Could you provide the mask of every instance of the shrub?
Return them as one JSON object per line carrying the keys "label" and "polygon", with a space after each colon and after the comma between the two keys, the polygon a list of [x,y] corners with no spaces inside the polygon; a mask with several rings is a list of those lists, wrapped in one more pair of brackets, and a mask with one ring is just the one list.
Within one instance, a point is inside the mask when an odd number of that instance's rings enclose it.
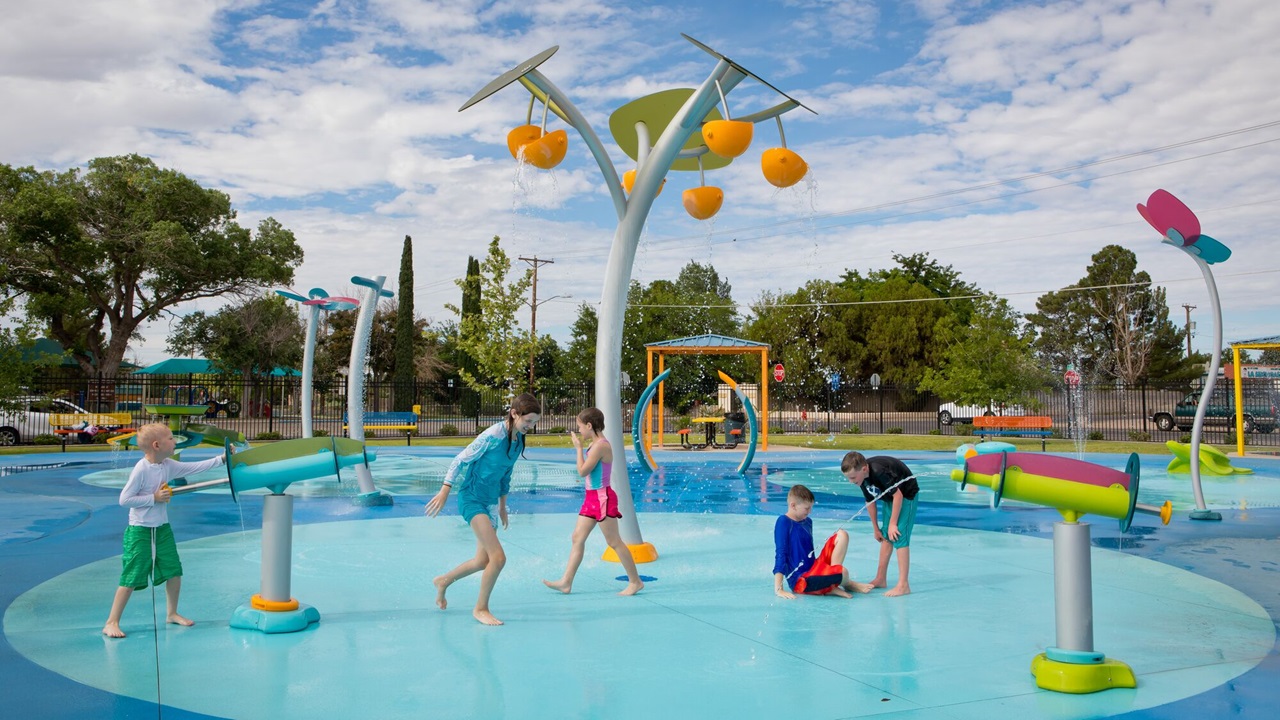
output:
{"label": "shrub", "polygon": [[1049,437],[1052,439],[1065,439],[1065,435],[1063,430],[1059,428],[1052,428],[1051,433]]}
{"label": "shrub", "polygon": [[451,424],[447,424],[440,425],[439,432],[440,436],[457,436],[459,432],[458,428]]}
{"label": "shrub", "polygon": [[547,434],[562,434],[566,433],[566,428],[563,426],[554,426],[546,430]]}
{"label": "shrub", "polygon": [[928,430],[927,434],[932,435],[938,436],[942,434],[940,429],[935,428]]}
{"label": "shrub", "polygon": [[282,435],[277,431],[270,431],[259,433],[254,439],[259,441],[278,440],[282,439]]}
{"label": "shrub", "polygon": [[[1234,430],[1229,430],[1224,437],[1223,443],[1227,445],[1237,445],[1237,436]],[[1251,438],[1247,433],[1244,437],[1244,445],[1251,445]]]}
{"label": "shrub", "polygon": [[691,418],[687,415],[680,415],[675,418],[675,429],[679,430],[691,427]]}
{"label": "shrub", "polygon": [[861,434],[861,427],[855,424],[847,425],[842,432],[845,434]]}
{"label": "shrub", "polygon": [[1104,434],[1100,431],[1094,430],[1096,431],[1090,431],[1087,436],[1087,439],[1091,441],[1101,441],[1105,439]]}
{"label": "shrub", "polygon": [[767,431],[771,434],[785,434],[787,429],[783,426],[770,426]]}
{"label": "shrub", "polygon": [[1130,430],[1128,436],[1130,441],[1139,442],[1147,442],[1151,441],[1151,435],[1147,432],[1135,430]]}
{"label": "shrub", "polygon": [[961,436],[970,437],[974,435],[974,426],[971,424],[960,423],[953,426],[955,436]]}
{"label": "shrub", "polygon": [[57,445],[62,443],[62,441],[58,436],[51,434],[38,434],[32,439],[32,443],[36,445]]}
{"label": "shrub", "polygon": [[885,429],[885,434],[902,434],[905,430],[901,427],[890,427]]}
{"label": "shrub", "polygon": [[328,430],[320,428],[313,428],[313,437],[328,437],[330,434]]}
{"label": "shrub", "polygon": [[1191,435],[1188,433],[1182,434],[1179,438],[1178,442],[1184,444],[1190,444],[1191,440]]}

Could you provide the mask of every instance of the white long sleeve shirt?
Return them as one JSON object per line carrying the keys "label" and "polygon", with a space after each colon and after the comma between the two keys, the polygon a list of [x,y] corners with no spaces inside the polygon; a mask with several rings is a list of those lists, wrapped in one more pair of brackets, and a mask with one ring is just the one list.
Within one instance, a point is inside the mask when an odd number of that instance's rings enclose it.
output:
{"label": "white long sleeve shirt", "polygon": [[129,525],[154,528],[168,523],[167,511],[168,503],[156,503],[154,495],[161,485],[174,479],[199,473],[223,465],[225,461],[221,454],[211,459],[199,462],[181,462],[168,458],[158,465],[144,458],[135,465],[120,495],[119,504],[129,508]]}

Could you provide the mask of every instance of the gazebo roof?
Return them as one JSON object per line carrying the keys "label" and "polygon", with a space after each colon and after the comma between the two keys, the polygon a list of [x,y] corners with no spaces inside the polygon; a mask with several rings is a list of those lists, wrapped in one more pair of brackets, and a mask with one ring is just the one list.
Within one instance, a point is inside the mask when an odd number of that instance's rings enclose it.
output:
{"label": "gazebo roof", "polygon": [[1280,346],[1280,336],[1274,336],[1270,337],[1248,340],[1237,341],[1228,343],[1233,346],[1266,346],[1264,345]]}
{"label": "gazebo roof", "polygon": [[704,334],[695,336],[686,337],[646,344],[645,348],[687,348],[691,349],[706,348],[768,348],[770,344],[715,334]]}

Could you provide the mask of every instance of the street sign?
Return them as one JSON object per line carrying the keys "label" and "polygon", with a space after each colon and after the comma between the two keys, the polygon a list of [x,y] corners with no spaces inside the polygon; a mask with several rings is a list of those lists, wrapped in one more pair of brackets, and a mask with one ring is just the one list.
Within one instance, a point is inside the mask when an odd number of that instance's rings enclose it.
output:
{"label": "street sign", "polygon": [[773,376],[776,382],[782,382],[785,377],[785,371],[784,367],[782,363],[776,363],[773,369]]}
{"label": "street sign", "polygon": [[1064,379],[1067,385],[1073,388],[1078,386],[1081,381],[1081,376],[1077,371],[1073,370],[1067,370],[1064,374]]}
{"label": "street sign", "polygon": [[870,378],[869,381],[873,389],[878,389],[881,384],[881,379],[878,373],[873,373]]}
{"label": "street sign", "polygon": [[841,377],[839,372],[833,372],[829,379],[830,384],[833,391],[838,391],[841,384]]}

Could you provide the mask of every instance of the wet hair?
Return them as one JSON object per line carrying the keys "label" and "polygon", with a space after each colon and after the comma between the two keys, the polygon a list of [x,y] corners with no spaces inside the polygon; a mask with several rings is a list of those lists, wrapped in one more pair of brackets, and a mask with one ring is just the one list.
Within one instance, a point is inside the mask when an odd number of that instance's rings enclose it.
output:
{"label": "wet hair", "polygon": [[597,408],[591,407],[583,410],[577,415],[576,419],[581,422],[590,426],[596,434],[602,434],[605,426],[603,413]]}
{"label": "wet hair", "polygon": [[137,446],[145,452],[150,447],[152,443],[158,441],[166,433],[171,432],[167,424],[161,423],[150,423],[142,426],[138,431],[137,436]]}
{"label": "wet hair", "polygon": [[[510,452],[510,446],[514,441],[515,431],[514,427],[516,418],[533,413],[542,413],[541,403],[535,396],[529,393],[522,393],[514,398],[505,420],[507,428],[507,451]],[[523,458],[523,443],[522,441],[521,457]]]}
{"label": "wet hair", "polygon": [[867,460],[859,451],[850,451],[844,457],[841,464],[841,469],[842,473],[859,470],[867,465]]}
{"label": "wet hair", "polygon": [[814,495],[806,486],[798,484],[791,487],[788,493],[788,501],[808,503],[812,504],[814,501]]}

